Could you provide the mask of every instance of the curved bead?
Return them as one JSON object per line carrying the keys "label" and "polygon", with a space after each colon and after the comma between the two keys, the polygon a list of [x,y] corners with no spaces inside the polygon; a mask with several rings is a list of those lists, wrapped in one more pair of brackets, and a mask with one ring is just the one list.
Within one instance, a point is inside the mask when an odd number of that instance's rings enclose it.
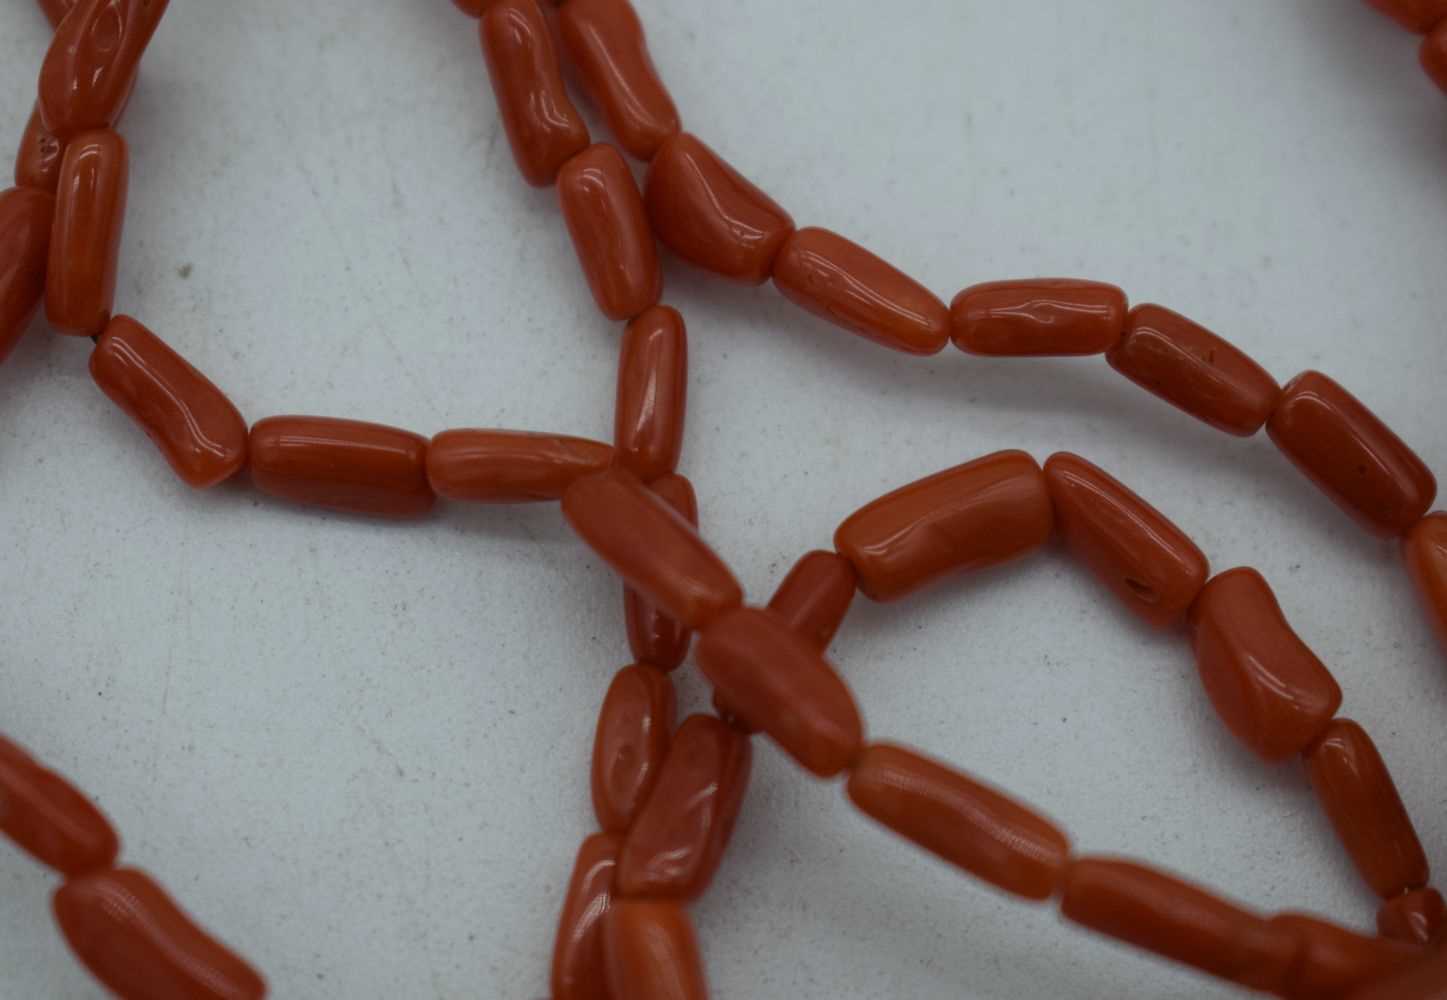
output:
{"label": "curved bead", "polygon": [[558,500],[573,481],[607,468],[613,462],[614,449],[605,443],[569,436],[520,431],[481,429],[453,429],[435,435],[426,451],[426,475],[432,490],[439,496],[452,500],[491,503],[519,503]]}
{"label": "curved bead", "polygon": [[1405,28],[1416,33],[1426,33],[1447,19],[1447,0],[1365,0],[1368,4],[1399,23]]}
{"label": "curved bead", "polygon": [[1269,922],[1273,929],[1288,936],[1294,941],[1296,958],[1277,994],[1290,1000],[1330,1000],[1349,997],[1355,991],[1423,957],[1419,949],[1382,938],[1364,936],[1311,916],[1287,913],[1273,917]]}
{"label": "curved bead", "polygon": [[119,133],[105,130],[79,134],[69,143],[63,160],[50,243],[45,302],[48,322],[60,332],[86,336],[98,335],[109,320],[114,299],[120,243],[126,209],[128,180],[128,148]]}
{"label": "curved bead", "polygon": [[128,99],[142,55],[167,8],[169,0],[79,0],[58,27],[41,68],[38,87],[40,112],[46,128],[63,141],[84,131],[109,128],[115,124]]}
{"label": "curved bead", "polygon": [[17,153],[14,176],[17,186],[35,188],[54,194],[57,190],[65,146],[60,140],[46,129],[40,117],[38,103],[29,118]]}
{"label": "curved bead", "polygon": [[605,917],[612,905],[612,888],[621,841],[613,834],[602,833],[588,837],[580,847],[571,875],[558,925],[551,966],[551,1000],[614,1000],[606,985],[606,970],[603,945],[603,926]]}
{"label": "curved bead", "polygon": [[436,500],[426,477],[427,440],[414,433],[382,425],[336,418],[279,415],[254,424],[249,439],[250,469],[254,485],[263,492],[289,501],[351,513],[398,517],[418,516],[429,511]]}
{"label": "curved bead", "polygon": [[768,610],[820,652],[827,648],[845,618],[855,592],[857,577],[851,563],[836,553],[815,549],[801,557],[775,591],[767,606]]}
{"label": "curved bead", "polygon": [[604,922],[604,944],[609,986],[617,1000],[707,1000],[708,992],[695,933],[685,910],[676,902],[620,901],[611,908]]}
{"label": "curved bead", "polygon": [[625,833],[646,800],[657,779],[674,727],[675,698],[673,686],[666,673],[647,665],[633,665],[622,669],[614,678],[605,697],[596,727],[591,772],[591,793],[595,814],[603,831]]}
{"label": "curved bead", "polygon": [[17,745],[0,736],[0,831],[42,863],[67,875],[73,876],[110,866],[119,851],[119,839],[111,824],[87,797],[62,777],[46,768]]}
{"label": "curved bead", "polygon": [[686,330],[682,316],[670,306],[655,306],[639,314],[626,328],[621,346],[615,410],[614,439],[622,465],[647,484],[675,469],[681,452],[686,416],[688,352]]}
{"label": "curved bead", "polygon": [[1408,572],[1440,640],[1447,647],[1447,513],[1436,512],[1418,521],[1408,533],[1403,542],[1403,550]]}
{"label": "curved bead", "polygon": [[34,188],[13,188],[0,192],[0,363],[4,362],[28,327],[45,293],[47,264],[55,202],[49,194]]}
{"label": "curved bead", "polygon": [[959,293],[950,305],[950,323],[954,344],[966,353],[1006,356],[1067,356],[1105,353],[1122,337],[1128,309],[1125,293],[1116,286],[1093,281],[1042,278],[991,282],[974,285]]}
{"label": "curved bead", "polygon": [[654,239],[645,214],[642,197],[627,165],[614,147],[601,142],[585,149],[562,165],[557,180],[561,208],[576,253],[596,304],[606,317],[615,320],[629,320],[657,302],[662,291],[662,275]]}
{"label": "curved bead", "polygon": [[1389,939],[1425,947],[1434,946],[1441,941],[1443,929],[1447,926],[1447,906],[1440,892],[1429,887],[1406,892],[1383,903],[1377,913],[1377,927],[1380,935]]}
{"label": "curved bead", "polygon": [[[693,632],[664,613],[630,586],[624,585],[625,622],[631,650],[635,659],[666,672],[676,669],[686,657]],[[654,481],[648,488],[696,529],[698,525],[697,502],[691,483],[682,475],[668,474]]]}

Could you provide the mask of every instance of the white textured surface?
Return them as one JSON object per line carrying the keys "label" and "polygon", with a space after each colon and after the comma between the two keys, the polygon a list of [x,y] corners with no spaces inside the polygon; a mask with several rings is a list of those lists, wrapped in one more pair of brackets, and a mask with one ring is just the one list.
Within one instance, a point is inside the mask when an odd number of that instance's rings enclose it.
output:
{"label": "white textured surface", "polygon": [[[123,831],[126,860],[155,871],[192,912],[267,971],[277,997],[541,997],[557,906],[576,843],[590,830],[586,769],[596,705],[626,654],[618,586],[548,508],[448,508],[424,523],[392,525],[289,508],[235,486],[193,495],[88,380],[85,342],[49,336],[39,324],[0,373],[0,728],[92,792]],[[974,280],[1058,273],[1107,278],[1212,325],[1283,379],[1308,366],[1336,375],[1444,472],[1447,105],[1417,70],[1413,40],[1354,0],[913,1],[899,17],[875,0],[637,1],[686,122],[806,223],[831,226],[877,250],[946,297]],[[618,329],[595,314],[550,194],[521,184],[499,127],[472,25],[443,0],[174,0],[124,124],[135,158],[119,300],[215,379],[251,419],[285,411],[354,416],[418,429],[490,425],[609,435]],[[1377,737],[1433,859],[1447,857],[1447,781],[1440,768],[1447,674],[1392,546],[1366,538],[1277,456],[1268,440],[1223,437],[1130,386],[1099,361],[898,357],[802,315],[768,288],[744,291],[670,264],[666,297],[688,317],[693,361],[684,470],[697,484],[707,534],[759,599],[854,506],[912,478],[1001,447],[1078,450],[1129,482],[1192,533],[1218,568],[1252,562],[1272,580],[1292,621],[1341,679],[1349,712]],[[1375,909],[1293,766],[1265,768],[1232,743],[1210,710],[1181,636],[1148,634],[1057,551],[884,609],[859,602],[834,651],[876,734],[907,740],[1012,790],[1067,826],[1080,848],[1149,858],[1262,908],[1309,907],[1367,928]],[[695,910],[716,999],[1214,997],[1228,992],[983,889],[855,816],[837,787],[807,780],[763,742],[737,837],[712,891]],[[50,874],[0,844],[0,995],[26,1000],[96,994],[49,924]],[[0,123],[18,140],[48,32],[27,0],[0,6]],[[704,705],[700,679],[682,672],[685,705]]]}

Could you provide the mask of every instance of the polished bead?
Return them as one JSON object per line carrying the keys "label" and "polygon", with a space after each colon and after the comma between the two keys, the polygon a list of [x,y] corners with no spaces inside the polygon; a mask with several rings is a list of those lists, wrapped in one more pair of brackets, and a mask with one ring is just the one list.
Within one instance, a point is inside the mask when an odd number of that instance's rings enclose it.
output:
{"label": "polished bead", "polygon": [[1447,93],[1447,20],[1445,20],[1424,38],[1419,51],[1419,57],[1422,68],[1433,82],[1443,91]]}
{"label": "polished bead", "polygon": [[620,901],[610,909],[604,921],[604,942],[608,980],[613,996],[622,1000],[707,1000],[708,992],[695,933],[685,910],[676,902]]}
{"label": "polished bead", "polygon": [[40,112],[47,130],[65,140],[87,130],[113,127],[130,95],[140,60],[168,5],[168,0],[79,0],[58,27],[41,68],[38,87]]}
{"label": "polished bead", "polygon": [[1424,34],[1447,19],[1447,0],[1366,0],[1370,5],[1411,31]]}
{"label": "polished bead", "polygon": [[1280,387],[1266,371],[1231,344],[1183,316],[1156,305],[1139,305],[1130,311],[1124,335],[1107,353],[1108,364],[1132,381],[1205,423],[1232,434],[1247,437],[1256,433],[1270,415],[1280,393]]}
{"label": "polished bead", "polygon": [[1272,762],[1300,753],[1321,734],[1341,704],[1342,692],[1329,671],[1291,628],[1267,582],[1252,568],[1236,568],[1213,577],[1203,588],[1189,614],[1199,675],[1214,706],[1229,730],[1252,751]]}
{"label": "polished bead", "polygon": [[55,893],[53,900],[54,915],[70,947],[91,973],[117,995],[138,1000],[258,1000],[266,994],[265,982],[247,963],[197,925],[148,874],[133,868],[103,870],[66,881]]}
{"label": "polished bead", "polygon": [[264,419],[252,427],[249,443],[250,467],[254,485],[263,492],[290,501],[346,512],[394,517],[418,516],[430,510],[436,500],[426,478],[427,439],[410,432],[376,424],[336,418],[301,416],[281,416]]}
{"label": "polished bead", "polygon": [[662,274],[653,237],[637,185],[625,161],[613,146],[601,143],[591,146],[569,159],[561,167],[557,179],[561,209],[578,258],[596,304],[606,317],[617,321],[631,318],[657,302],[662,290]]}
{"label": "polished bead", "polygon": [[107,867],[114,861],[119,849],[118,835],[106,818],[81,792],[59,775],[47,769],[17,745],[0,736],[0,832],[45,865],[72,876]]}
{"label": "polished bead", "polygon": [[1447,647],[1447,513],[1436,512],[1420,520],[1404,538],[1403,551],[1409,574],[1440,640]]}
{"label": "polished bead", "polygon": [[612,889],[621,842],[618,836],[601,832],[586,839],[580,847],[572,872],[559,921],[552,958],[551,981],[552,1000],[617,1000],[607,987],[603,945],[603,922],[612,902]]}
{"label": "polished bead", "polygon": [[613,461],[614,449],[604,443],[570,436],[518,431],[483,429],[453,429],[436,434],[427,449],[426,470],[428,482],[437,495],[452,500],[509,504],[559,499],[573,481],[607,468]]}
{"label": "polished bead", "polygon": [[616,398],[614,440],[621,464],[644,482],[651,482],[676,468],[682,447],[685,419],[687,387],[687,336],[682,315],[668,306],[655,306],[638,315],[625,329],[621,346]]}
{"label": "polished bead", "polygon": [[4,362],[28,327],[45,293],[47,261],[55,203],[49,194],[34,188],[13,188],[0,193],[0,363]]}
{"label": "polished bead", "polygon": [[653,230],[660,241],[685,261],[734,281],[758,286],[768,279],[773,262],[795,225],[790,215],[692,134],[678,133],[662,142],[648,170],[645,186],[645,201]]}
{"label": "polished bead", "polygon": [[144,326],[128,316],[116,316],[108,323],[91,356],[89,370],[97,386],[146,433],[181,479],[194,488],[210,487],[233,476],[245,464],[248,436],[247,424],[235,407],[217,387]]}
{"label": "polished bead", "polygon": [[839,526],[834,537],[836,550],[850,561],[858,575],[859,589],[874,601],[899,599],[951,573],[984,568],[1025,555],[1047,542],[1052,526],[1051,504],[1041,469],[1026,452],[1004,450],[933,475],[881,497],[854,513]]}
{"label": "polished bead", "polygon": [[111,130],[81,133],[69,143],[63,159],[49,249],[45,303],[48,322],[61,332],[86,336],[97,336],[108,322],[114,300],[120,243],[126,208],[128,180],[128,148],[120,135]]}
{"label": "polished bead", "polygon": [[588,128],[566,92],[548,24],[537,0],[495,0],[482,15],[480,30],[481,43],[498,108],[520,173],[533,186],[551,185],[564,163],[589,145]]}
{"label": "polished bead", "polygon": [[648,601],[684,625],[696,629],[742,601],[741,588],[726,565],[715,555],[688,521],[626,471],[616,468],[575,481],[564,494],[561,506],[565,517],[582,539],[630,585]]}
{"label": "polished bead", "polygon": [[[682,664],[690,645],[692,631],[664,613],[630,586],[624,585],[625,622],[631,651],[639,661],[665,671],[672,671]],[[691,484],[685,477],[670,473],[654,481],[649,488],[695,528],[699,525],[696,498]]]}
{"label": "polished bead", "polygon": [[1197,546],[1160,512],[1101,469],[1075,455],[1063,452],[1050,456],[1043,468],[1057,524],[1068,547],[1130,610],[1154,626],[1167,627],[1180,621],[1210,574],[1207,560]]}
{"label": "polished bead", "polygon": [[1447,1000],[1447,950],[1436,948],[1429,951],[1418,961],[1412,962],[1350,995],[1350,1000]]}
{"label": "polished bead", "polygon": [[1004,794],[938,762],[898,745],[874,744],[864,749],[854,766],[846,786],[850,799],[865,814],[929,851],[1004,890],[1030,900],[1045,900],[1056,892],[1069,857],[1069,843],[1065,834],[1044,818]]}
{"label": "polished bead", "polygon": [[1335,718],[1305,754],[1311,784],[1337,833],[1364,879],[1384,900],[1425,885],[1430,874],[1427,859],[1393,781],[1371,738],[1355,721]]}
{"label": "polished bead", "polygon": [[1061,907],[1064,917],[1092,930],[1217,977],[1259,990],[1273,990],[1285,981],[1296,954],[1295,938],[1273,928],[1269,922],[1193,885],[1159,871],[1125,860],[1086,856],[1072,861],[1064,879]]}
{"label": "polished bead", "polygon": [[829,230],[808,227],[790,234],[774,262],[772,275],[775,286],[786,297],[809,312],[883,346],[909,354],[932,355],[943,349],[949,338],[949,314],[943,302],[917,282],[862,247]]}
{"label": "polished bead", "polygon": [[674,727],[675,697],[672,683],[665,673],[648,665],[631,665],[621,670],[614,678],[605,697],[596,727],[591,772],[592,803],[600,826],[607,832],[626,832],[656,782]]}
{"label": "polished bead", "polygon": [[616,887],[618,896],[694,898],[702,894],[715,874],[742,805],[751,767],[751,746],[748,738],[711,716],[695,715],[687,718],[674,734],[654,788],[626,836],[619,863]]}
{"label": "polished bead", "polygon": [[1092,281],[1041,278],[992,282],[974,285],[957,294],[950,306],[951,337],[958,348],[972,354],[1010,356],[1086,355],[1103,353],[1115,345],[1123,333],[1128,309],[1125,293],[1116,286]]}
{"label": "polished bead", "polygon": [[1283,914],[1272,918],[1269,923],[1274,930],[1284,933],[1295,942],[1296,957],[1284,982],[1276,992],[1287,1000],[1338,1000],[1421,957],[1421,949],[1381,938],[1364,936],[1311,916],[1295,914]]}
{"label": "polished bead", "polygon": [[1289,381],[1267,425],[1268,434],[1280,450],[1330,498],[1368,530],[1388,538],[1406,533],[1427,511],[1436,495],[1436,480],[1424,463],[1378,418],[1336,382],[1319,372],[1308,371]]}
{"label": "polished bead", "polygon": [[850,562],[836,553],[815,549],[801,557],[775,591],[768,604],[768,609],[821,653],[827,647],[845,618],[855,592],[857,577]]}
{"label": "polished bead", "polygon": [[1422,946],[1435,946],[1441,941],[1443,929],[1447,924],[1447,907],[1442,896],[1436,889],[1429,887],[1406,892],[1383,903],[1377,912],[1377,926],[1379,934],[1389,939]]}
{"label": "polished bead", "polygon": [[14,176],[17,186],[37,188],[53,194],[57,189],[65,147],[63,143],[44,127],[37,104],[29,119],[17,152]]}
{"label": "polished bead", "polygon": [[863,737],[863,724],[852,694],[834,669],[809,642],[773,613],[757,608],[739,608],[720,617],[702,632],[695,656],[699,666],[722,700],[768,734],[806,770],[820,777],[832,777],[850,765],[859,752]]}
{"label": "polished bead", "polygon": [[58,27],[64,18],[75,5],[76,0],[37,0],[38,4],[53,27]]}
{"label": "polished bead", "polygon": [[651,60],[640,20],[629,0],[570,0],[560,10],[559,29],[565,52],[577,71],[585,91],[601,111],[609,127],[625,150],[638,159],[650,160],[662,141],[680,130],[679,115]]}

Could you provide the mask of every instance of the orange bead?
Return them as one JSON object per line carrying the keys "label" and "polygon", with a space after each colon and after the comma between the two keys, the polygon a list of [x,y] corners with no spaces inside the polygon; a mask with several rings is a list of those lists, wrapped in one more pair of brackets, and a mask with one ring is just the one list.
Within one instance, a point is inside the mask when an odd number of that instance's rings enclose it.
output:
{"label": "orange bead", "polygon": [[47,130],[63,140],[88,130],[105,129],[115,124],[129,97],[140,60],[168,5],[168,0],[79,0],[58,27],[41,68],[38,87],[40,112]]}
{"label": "orange bead", "polygon": [[1061,906],[1064,917],[1092,930],[1220,978],[1259,990],[1274,990],[1285,981],[1297,952],[1294,936],[1272,927],[1270,923],[1191,884],[1145,866],[1118,859],[1087,857],[1072,861],[1064,881]]}
{"label": "orange bead", "polygon": [[263,492],[286,500],[351,513],[399,517],[424,515],[436,501],[426,477],[427,440],[410,432],[376,424],[336,418],[297,416],[281,416],[264,419],[252,427],[249,443],[250,467],[254,485]]}
{"label": "orange bead", "polygon": [[481,43],[497,104],[518,168],[529,185],[545,186],[553,182],[565,161],[589,146],[589,131],[564,87],[548,24],[536,0],[493,0],[482,15],[479,29]]}
{"label": "orange bead", "polygon": [[972,354],[1014,356],[1085,355],[1104,353],[1118,342],[1125,326],[1128,306],[1124,291],[1112,285],[1084,280],[1044,278],[991,282],[972,286],[959,293],[951,303],[950,318],[953,341],[958,348]]}
{"label": "orange bead", "polygon": [[[625,622],[631,651],[637,660],[665,671],[671,671],[681,665],[687,654],[693,632],[665,614],[631,587],[624,585]],[[668,474],[654,481],[649,488],[695,528],[699,525],[696,499],[691,483],[682,475]]]}
{"label": "orange bead", "polygon": [[76,0],[37,0],[39,6],[50,22],[53,28],[57,27],[75,4]]}
{"label": "orange bead", "polygon": [[1367,530],[1386,537],[1403,535],[1426,513],[1436,495],[1436,480],[1424,463],[1377,417],[1337,383],[1319,372],[1308,371],[1289,381],[1267,427],[1271,439],[1299,470]]}
{"label": "orange bead", "polygon": [[1440,640],[1447,646],[1447,513],[1436,512],[1418,521],[1404,538],[1403,550],[1409,574]]}
{"label": "orange bead", "polygon": [[1162,514],[1107,473],[1078,456],[1063,452],[1050,456],[1043,467],[1056,521],[1069,548],[1134,613],[1156,627],[1167,627],[1180,621],[1210,574],[1207,560],[1197,546]]}
{"label": "orange bead", "polygon": [[930,476],[883,496],[855,512],[839,526],[834,537],[836,550],[850,561],[859,577],[859,589],[874,601],[899,599],[951,573],[984,568],[1023,556],[1047,542],[1052,526],[1051,504],[1041,469],[1026,452],[1004,450]]}
{"label": "orange bead", "polygon": [[0,193],[0,363],[4,362],[28,327],[44,295],[49,247],[55,203],[49,194],[34,188],[13,188]]}
{"label": "orange bead", "polygon": [[620,855],[615,894],[624,897],[663,897],[691,899],[702,894],[714,876],[737,819],[752,768],[750,740],[715,718],[695,714],[684,721],[673,737],[654,788],[628,832]]}
{"label": "orange bead", "polygon": [[789,214],[692,134],[680,133],[669,137],[660,145],[648,171],[645,186],[645,202],[654,233],[661,242],[685,261],[734,281],[758,286],[768,279],[774,260],[795,226]]}
{"label": "orange bead", "polygon": [[239,412],[219,389],[144,326],[128,316],[116,316],[108,323],[90,359],[90,372],[97,386],[146,433],[181,479],[194,488],[207,488],[231,477],[245,464],[249,428]]}
{"label": "orange bead", "polygon": [[613,905],[604,920],[604,939],[608,982],[614,996],[620,1000],[707,1000],[708,992],[695,933],[684,909],[674,902],[623,901]]}
{"label": "orange bead", "polygon": [[753,608],[739,608],[720,617],[702,633],[695,655],[698,665],[721,698],[776,741],[795,761],[818,777],[832,777],[850,765],[859,752],[863,738],[863,724],[850,689],[810,643],[769,611]]}
{"label": "orange bead", "polygon": [[59,775],[47,769],[14,743],[0,736],[0,831],[42,863],[67,875],[79,875],[109,866],[119,851],[119,837],[104,815],[81,792]]}
{"label": "orange bead", "polygon": [[685,422],[687,387],[687,336],[682,315],[668,306],[655,306],[638,315],[625,329],[620,355],[615,414],[614,440],[622,466],[647,483],[675,470],[681,452]]}
{"label": "orange bead", "polygon": [[1441,894],[1435,889],[1429,887],[1406,892],[1383,903],[1377,913],[1377,926],[1380,935],[1388,939],[1421,946],[1434,946],[1441,941],[1443,929],[1447,924],[1447,907]]}
{"label": "orange bead", "polygon": [[612,888],[621,841],[614,834],[595,834],[583,842],[576,858],[559,921],[552,960],[551,979],[552,1000],[615,1000],[607,987],[603,942],[603,921],[612,904]]}
{"label": "orange bead", "polygon": [[1352,994],[1349,1000],[1447,1000],[1447,950],[1438,948],[1430,951],[1420,959]]}
{"label": "orange bead", "polygon": [[62,164],[49,250],[46,291],[46,314],[51,325],[61,332],[86,336],[97,336],[108,322],[114,300],[119,250],[126,208],[128,180],[128,148],[120,135],[109,130],[81,133],[68,144]]}
{"label": "orange bead", "polygon": [[1207,424],[1237,436],[1252,436],[1266,422],[1280,394],[1280,387],[1264,369],[1231,344],[1183,316],[1156,305],[1140,305],[1130,311],[1124,336],[1106,353],[1109,364],[1128,379]]}
{"label": "orange bead", "polygon": [[1371,738],[1355,721],[1335,718],[1305,755],[1311,783],[1339,837],[1365,880],[1384,900],[1425,885],[1430,874],[1427,859],[1393,781]]}
{"label": "orange bead", "polygon": [[742,590],[725,564],[709,548],[689,522],[627,472],[616,468],[575,481],[563,495],[562,507],[565,518],[584,541],[645,599],[684,625],[696,629],[742,602]]}
{"label": "orange bead", "polygon": [[1350,996],[1355,991],[1423,957],[1420,949],[1385,939],[1364,936],[1314,917],[1296,914],[1282,914],[1270,919],[1272,928],[1287,935],[1295,941],[1296,958],[1278,994],[1288,1000],[1333,1000]]}
{"label": "orange bead", "polygon": [[1447,20],[1444,20],[1424,38],[1419,51],[1419,57],[1422,67],[1432,81],[1443,91],[1447,91]]}
{"label": "orange bead", "polygon": [[563,215],[584,274],[598,308],[611,320],[624,320],[637,315],[658,301],[662,288],[662,275],[654,240],[646,218],[642,198],[628,166],[614,147],[601,143],[589,147],[565,162],[558,175],[558,192]]}
{"label": "orange bead", "polygon": [[482,429],[453,429],[436,434],[427,449],[426,468],[428,482],[437,495],[452,500],[492,503],[517,503],[558,500],[573,481],[607,468],[613,461],[614,449],[604,443],[570,436],[517,431]]}
{"label": "orange bead", "polygon": [[1341,690],[1328,670],[1291,628],[1267,582],[1252,568],[1237,568],[1217,575],[1204,586],[1190,613],[1194,650],[1200,675],[1209,696],[1227,728],[1249,748],[1268,761],[1280,760],[1303,751],[1321,734],[1341,704]]}
{"label": "orange bead", "polygon": [[1447,0],[1367,0],[1368,4],[1415,33],[1425,33],[1447,19]]}
{"label": "orange bead", "polygon": [[65,147],[63,143],[44,127],[37,104],[28,121],[17,153],[14,176],[17,186],[36,188],[54,194],[57,189]]}
{"label": "orange bead", "polygon": [[857,577],[849,561],[833,552],[815,550],[806,554],[796,563],[771,597],[767,609],[821,653],[829,645],[846,615],[855,592]]}
{"label": "orange bead", "polygon": [[631,665],[617,673],[604,699],[595,734],[591,773],[592,803],[600,825],[606,832],[626,832],[657,780],[674,727],[675,695],[667,674],[647,665]]}
{"label": "orange bead", "polygon": [[903,747],[875,743],[866,748],[856,762],[847,784],[848,796],[862,812],[920,846],[997,887],[1030,900],[1046,900],[1058,890],[1069,857],[1069,839],[1052,823],[1005,795],[957,771]]}
{"label": "orange bead", "polygon": [[148,1000],[258,1000],[266,994],[266,983],[246,962],[198,926],[149,875],[133,868],[105,870],[66,881],[56,892],[53,899],[54,916],[72,950],[92,974],[118,996]]}
{"label": "orange bead", "polygon": [[782,294],[809,312],[883,346],[910,354],[932,355],[944,348],[949,336],[949,314],[943,302],[917,282],[862,247],[829,230],[806,227],[789,235],[773,266],[773,282]]}

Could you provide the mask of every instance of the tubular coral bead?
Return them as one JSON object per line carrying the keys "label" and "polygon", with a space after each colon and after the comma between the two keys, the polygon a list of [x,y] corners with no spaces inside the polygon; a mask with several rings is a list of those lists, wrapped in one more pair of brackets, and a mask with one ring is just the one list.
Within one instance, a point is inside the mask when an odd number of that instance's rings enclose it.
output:
{"label": "tubular coral bead", "polygon": [[573,481],[609,467],[614,457],[614,449],[604,443],[569,436],[518,431],[481,429],[453,429],[436,434],[427,449],[426,468],[428,482],[437,495],[452,500],[492,503],[519,503],[558,500]]}
{"label": "tubular coral bead", "polygon": [[4,362],[29,325],[45,293],[48,254],[55,201],[49,194],[34,188],[13,188],[0,192],[0,363]]}
{"label": "tubular coral bead", "polygon": [[1364,936],[1311,916],[1287,913],[1273,917],[1270,922],[1273,929],[1287,935],[1294,941],[1296,957],[1278,994],[1288,1000],[1331,1000],[1348,997],[1355,991],[1422,957],[1419,949],[1386,939]]}
{"label": "tubular coral bead", "polygon": [[61,167],[49,254],[46,289],[46,314],[51,325],[61,332],[87,336],[98,335],[109,320],[115,293],[119,251],[127,200],[128,176],[128,149],[120,134],[104,129],[78,135],[68,144]]}
{"label": "tubular coral bead", "polygon": [[603,943],[603,922],[612,904],[612,890],[621,840],[616,835],[603,833],[590,836],[580,847],[568,885],[555,940],[551,970],[552,1000],[615,1000],[607,988]]}
{"label": "tubular coral bead", "polygon": [[1436,512],[1416,522],[1403,541],[1403,550],[1408,572],[1440,640],[1447,646],[1447,513]]}
{"label": "tubular coral bead", "polygon": [[622,465],[643,481],[650,483],[675,469],[682,449],[687,397],[687,335],[682,315],[668,306],[655,306],[639,314],[625,329],[620,355],[615,412],[614,439]]}
{"label": "tubular coral bead", "polygon": [[1421,946],[1431,946],[1440,942],[1443,929],[1447,922],[1447,907],[1441,894],[1435,889],[1429,887],[1406,892],[1383,903],[1377,912],[1377,930],[1385,938]]}
{"label": "tubular coral bead", "polygon": [[658,778],[674,726],[675,698],[672,683],[664,672],[646,665],[632,665],[621,670],[610,685],[601,709],[595,735],[591,774],[592,802],[600,826],[607,832],[626,832]]}
{"label": "tubular coral bead", "polygon": [[1083,355],[1105,353],[1120,339],[1127,317],[1127,298],[1122,290],[1109,284],[1075,279],[1026,279],[979,284],[963,290],[951,303],[950,318],[953,341],[959,349],[974,354],[1016,356]]}
{"label": "tubular coral bead", "polygon": [[110,866],[119,851],[119,839],[109,821],[81,792],[59,775],[47,769],[17,745],[0,736],[0,831],[42,863],[67,875],[73,876]]}
{"label": "tubular coral bead", "polygon": [[[692,631],[664,613],[631,587],[624,585],[625,622],[631,651],[639,661],[665,671],[671,671],[681,665],[688,652]],[[698,514],[695,494],[689,481],[681,475],[669,474],[654,481],[648,488],[696,529],[698,525]]]}
{"label": "tubular coral bead", "polygon": [[167,8],[169,0],[78,0],[57,28],[41,69],[38,86],[40,111],[45,127],[60,139],[68,139],[81,131],[111,128],[118,119],[130,95],[140,60]]}
{"label": "tubular coral bead", "polygon": [[591,146],[564,162],[557,179],[560,205],[579,261],[597,306],[610,320],[626,320],[658,302],[662,287],[662,276],[653,235],[647,221],[641,195],[626,162],[613,146],[602,143]]}
{"label": "tubular coral bead", "polygon": [[708,994],[701,957],[692,924],[683,908],[674,902],[620,901],[610,909],[604,923],[604,941],[608,982],[614,996],[620,1000],[707,1000]]}
{"label": "tubular coral bead", "polygon": [[436,501],[426,477],[426,439],[407,431],[367,422],[323,417],[281,416],[264,419],[252,427],[249,439],[250,469],[254,485],[263,492],[286,500],[351,513],[399,517],[417,516],[428,512]]}
{"label": "tubular coral bead", "polygon": [[815,550],[804,555],[793,567],[774,593],[768,604],[768,609],[821,653],[829,645],[846,616],[856,589],[857,576],[848,560],[833,552]]}

